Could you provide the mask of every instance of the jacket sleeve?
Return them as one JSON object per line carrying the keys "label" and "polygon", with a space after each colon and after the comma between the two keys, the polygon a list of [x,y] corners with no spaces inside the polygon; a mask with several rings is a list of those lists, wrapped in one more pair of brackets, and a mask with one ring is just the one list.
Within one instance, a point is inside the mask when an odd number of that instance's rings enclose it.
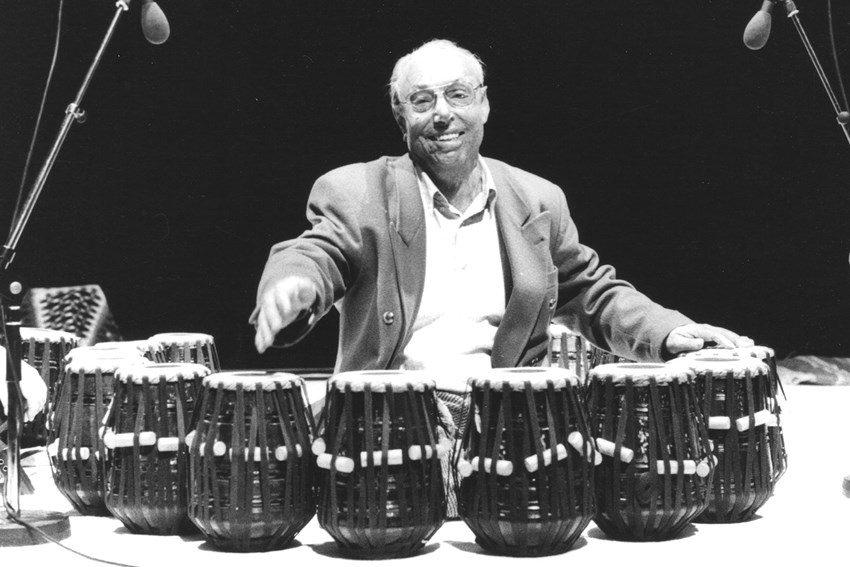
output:
{"label": "jacket sleeve", "polygon": [[[272,247],[258,286],[257,302],[267,289],[285,276],[298,275],[310,279],[316,286],[318,294],[309,317],[301,318],[279,333],[275,341],[275,346],[288,346],[301,340],[344,293],[359,271],[362,242],[358,219],[362,202],[359,197],[363,187],[361,167],[357,164],[332,171],[318,179],[311,190],[307,206],[307,218],[312,226],[296,238],[277,243]],[[255,308],[248,322],[255,324],[259,306]]]}
{"label": "jacket sleeve", "polygon": [[559,273],[559,298],[554,320],[586,338],[599,347],[624,357],[644,361],[663,361],[662,347],[667,336],[674,328],[692,321],[681,313],[660,306],[624,280],[618,279],[614,267],[601,263],[597,254],[593,249],[580,243],[577,228],[571,217],[563,192],[558,190],[558,203],[552,214],[557,220],[551,227],[558,232],[551,237],[553,261]]}

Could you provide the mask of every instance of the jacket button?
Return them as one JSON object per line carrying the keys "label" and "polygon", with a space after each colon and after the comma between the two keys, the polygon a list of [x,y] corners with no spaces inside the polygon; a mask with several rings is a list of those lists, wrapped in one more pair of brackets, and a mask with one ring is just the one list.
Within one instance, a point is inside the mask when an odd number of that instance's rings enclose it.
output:
{"label": "jacket button", "polygon": [[391,311],[385,311],[382,316],[383,322],[388,325],[390,325],[394,323],[394,319],[395,317],[393,312]]}
{"label": "jacket button", "polygon": [[549,301],[549,309],[551,310],[555,308],[557,304],[557,299],[555,298],[551,298]]}

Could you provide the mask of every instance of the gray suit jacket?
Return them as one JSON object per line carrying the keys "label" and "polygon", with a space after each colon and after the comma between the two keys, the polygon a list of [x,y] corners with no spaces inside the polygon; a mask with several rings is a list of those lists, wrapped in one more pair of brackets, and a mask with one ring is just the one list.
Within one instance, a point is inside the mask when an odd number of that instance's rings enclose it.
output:
{"label": "gray suit jacket", "polygon": [[[331,171],[316,181],[308,201],[307,216],[313,226],[298,237],[273,246],[260,283],[258,295],[272,282],[287,274],[298,274],[313,279],[319,291],[313,318],[293,324],[279,335],[276,344],[293,345],[336,303],[341,315],[337,359],[337,371],[396,368],[409,336],[423,292],[426,251],[424,212],[413,165],[408,155],[349,165]],[[692,321],[651,301],[623,280],[617,279],[613,267],[600,264],[596,252],[580,243],[562,190],[549,181],[496,160],[487,159],[496,187],[495,211],[504,263],[507,301],[505,313],[495,337],[492,354],[492,367],[535,365],[546,355],[549,324],[554,317],[595,344],[620,355],[640,360],[661,360],[663,339],[673,328]]]}

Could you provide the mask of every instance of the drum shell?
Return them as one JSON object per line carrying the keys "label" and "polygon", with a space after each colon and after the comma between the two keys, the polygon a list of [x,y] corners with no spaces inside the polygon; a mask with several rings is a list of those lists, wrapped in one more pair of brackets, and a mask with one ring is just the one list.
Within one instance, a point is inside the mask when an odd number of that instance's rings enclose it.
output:
{"label": "drum shell", "polygon": [[[314,425],[304,399],[303,384],[285,388],[279,386],[270,390],[237,388],[233,390],[207,386],[206,381],[193,420],[195,433],[189,448],[189,492],[188,515],[210,543],[221,549],[233,551],[260,551],[283,548],[289,545],[315,514],[315,496],[312,482],[314,462],[310,454]],[[273,454],[276,447],[287,447],[288,458],[279,462]],[[224,443],[225,454],[217,456],[214,451],[215,442]],[[255,448],[260,452],[260,459],[244,458],[245,452],[252,453]]]}
{"label": "drum shell", "polygon": [[713,445],[717,463],[706,510],[698,517],[698,521],[709,523],[732,523],[750,520],[772,495],[776,476],[775,462],[773,458],[777,440],[781,440],[781,428],[764,426],[748,427],[746,431],[738,431],[734,423],[740,418],[750,418],[760,411],[773,407],[770,380],[768,373],[734,377],[725,373],[715,373],[708,371],[698,371],[696,377],[697,392],[703,403],[705,416],[727,416],[733,425],[728,429],[709,429],[709,436]]}
{"label": "drum shell", "polygon": [[[58,384],[61,380],[62,360],[72,348],[76,347],[79,341],[69,333],[61,332],[54,333],[49,330],[36,329],[28,331],[33,335],[28,337],[21,336],[22,360],[34,367],[39,373],[47,386],[47,402],[44,409],[36,415],[33,420],[23,425],[21,443],[23,447],[43,445],[47,444],[48,434],[47,417],[55,399]],[[22,336],[27,332],[26,328],[21,328]]]}
{"label": "drum shell", "polygon": [[[88,369],[70,369],[66,367],[56,395],[56,401],[48,417],[48,451],[52,465],[54,482],[59,490],[79,513],[86,515],[108,515],[105,499],[105,466],[111,455],[103,444],[99,431],[114,392],[114,370]],[[89,451],[86,459],[76,458],[83,451]]]}
{"label": "drum shell", "polygon": [[[767,373],[767,386],[759,388],[759,398],[764,399],[764,406],[775,418],[767,427],[770,474],[774,484],[782,477],[787,469],[787,453],[784,440],[784,436],[780,419],[782,411],[778,396],[780,392],[784,395],[784,390],[778,374],[774,351],[770,347],[760,346],[750,346],[731,349],[715,348],[709,348],[681,354],[678,362],[700,360],[702,365],[713,359],[728,360],[739,359],[743,361],[760,361],[764,366]],[[721,412],[731,412],[731,409],[719,408]],[[743,406],[739,404],[739,411]]]}
{"label": "drum shell", "polygon": [[148,340],[160,346],[161,355],[165,362],[178,363],[192,363],[204,365],[214,373],[220,372],[222,369],[214,339],[211,335],[200,333],[160,333],[149,338]]}
{"label": "drum shell", "polygon": [[177,451],[162,450],[156,445],[140,446],[136,435],[134,446],[114,448],[106,467],[107,477],[105,500],[107,509],[132,532],[156,535],[168,535],[192,532],[193,528],[187,514],[188,455],[185,438],[190,422],[192,410],[200,390],[202,376],[191,374],[184,378],[180,376],[174,381],[159,380],[152,382],[146,379],[140,383],[116,381],[113,402],[105,424],[115,434],[133,434],[136,430],[155,433],[157,439],[176,438],[178,442]]}
{"label": "drum shell", "polygon": [[[780,391],[784,393],[777,369],[776,360],[772,349],[762,348],[757,348],[748,353],[753,357],[758,358],[768,367],[768,392],[766,400],[766,406],[777,418],[776,425],[769,425],[767,429],[768,441],[772,471],[771,475],[774,485],[784,474],[787,469],[787,454],[782,427],[779,418],[781,414],[781,407],[778,396]],[[747,349],[742,349],[742,356],[747,354]]]}
{"label": "drum shell", "polygon": [[565,328],[555,325],[550,325],[550,334],[547,353],[547,366],[567,369],[583,380],[589,370],[589,362],[590,346],[583,337]]}
{"label": "drum shell", "polygon": [[207,344],[203,345],[187,345],[165,346],[163,357],[166,362],[185,363],[194,363],[201,364],[208,367],[211,371],[216,372],[220,371],[221,367],[214,344]]}
{"label": "drum shell", "polygon": [[625,362],[633,362],[631,359],[615,354],[589,343],[587,349],[587,368],[588,372],[597,367],[606,364]]}
{"label": "drum shell", "polygon": [[[328,532],[345,555],[364,558],[408,556],[421,549],[443,523],[446,516],[446,498],[443,471],[439,458],[410,459],[407,449],[417,444],[424,452],[429,447],[434,454],[438,448],[436,395],[433,388],[416,391],[412,385],[408,390],[354,391],[348,386],[343,392],[332,386],[327,394],[326,411],[325,443],[330,453],[354,459],[354,470],[348,474],[333,468],[319,469],[317,482],[319,495],[318,518],[321,527]],[[360,453],[383,452],[383,446],[389,451],[401,449],[402,459],[401,464],[390,464],[382,457],[381,465],[361,466]]]}
{"label": "drum shell", "polygon": [[[458,497],[460,515],[476,536],[476,541],[487,550],[498,554],[520,556],[549,555],[566,551],[571,548],[593,517],[595,510],[593,487],[593,458],[591,453],[580,452],[566,441],[571,433],[579,433],[583,440],[590,440],[590,431],[579,389],[570,384],[556,389],[551,382],[546,389],[533,391],[530,385],[519,391],[504,387],[494,391],[487,385],[472,387],[470,410],[460,453],[468,463],[477,456],[479,466],[466,478],[461,477]],[[529,473],[524,459],[560,443],[567,449],[567,457]],[[486,472],[481,463],[485,458],[510,462],[513,466],[509,477]],[[546,439],[546,448],[535,440]],[[499,435],[500,422],[504,424],[504,431]]]}
{"label": "drum shell", "polygon": [[[594,521],[610,538],[631,541],[652,541],[673,539],[707,507],[712,468],[707,476],[684,474],[684,460],[711,464],[708,435],[693,385],[690,381],[681,381],[637,383],[630,378],[620,383],[592,377],[589,383],[587,396],[591,427],[594,436],[634,450],[634,459],[629,464],[616,457],[606,456],[596,469],[595,488],[597,511]],[[666,467],[677,466],[676,474],[659,474],[656,461],[664,461]]]}

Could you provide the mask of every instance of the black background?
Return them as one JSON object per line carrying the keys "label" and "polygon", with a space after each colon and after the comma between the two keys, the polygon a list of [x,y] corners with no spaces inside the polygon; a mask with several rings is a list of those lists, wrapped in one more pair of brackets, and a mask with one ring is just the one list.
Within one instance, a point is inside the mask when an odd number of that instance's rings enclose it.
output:
{"label": "black background", "polygon": [[[850,323],[848,143],[793,25],[778,8],[767,47],[751,52],[742,43],[742,32],[761,1],[361,2],[319,1],[295,2],[160,0],[173,32],[165,45],[148,45],[140,30],[138,1],[123,18],[82,104],[89,120],[72,128],[20,244],[14,265],[31,287],[101,284],[124,337],[137,340],[159,332],[190,331],[212,333],[225,368],[332,366],[336,349],[336,318],[331,314],[297,347],[260,356],[253,350],[253,330],[247,323],[268,247],[305,229],[304,208],[312,181],[333,167],[406,151],[390,113],[385,86],[395,60],[428,39],[445,36],[478,53],[486,63],[491,112],[482,153],[544,176],[564,187],[583,240],[649,296],[698,320],[731,328],[787,354],[847,355]],[[53,47],[58,2],[29,0],[0,3],[0,226],[8,226]],[[108,0],[66,0],[60,54],[33,166],[38,171],[115,12]],[[826,2],[799,1],[800,18],[840,98],[828,33]],[[850,6],[833,3],[839,61],[850,43]]]}

